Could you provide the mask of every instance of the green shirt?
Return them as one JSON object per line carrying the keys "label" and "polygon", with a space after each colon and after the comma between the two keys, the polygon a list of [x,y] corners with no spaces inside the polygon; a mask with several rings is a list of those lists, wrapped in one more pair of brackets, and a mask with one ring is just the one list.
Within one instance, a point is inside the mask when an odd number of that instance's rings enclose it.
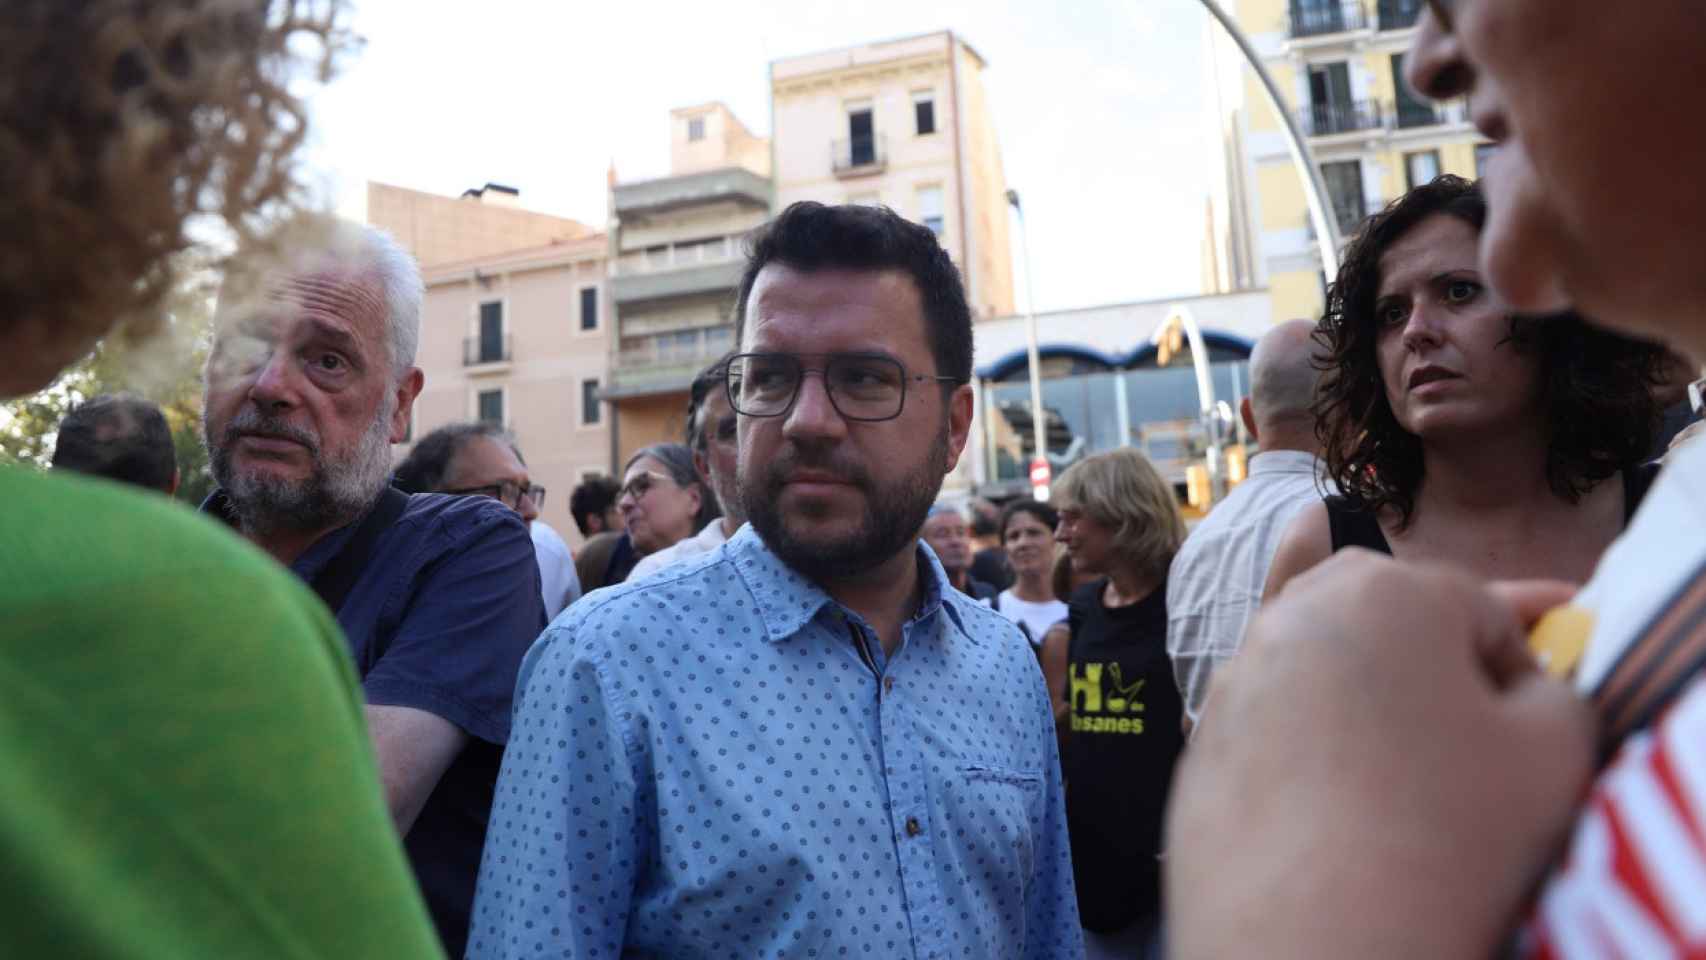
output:
{"label": "green shirt", "polygon": [[353,671],[336,625],[324,608],[294,577],[227,531],[158,495],[82,478],[42,475],[0,468],[0,956],[90,958],[409,958],[442,956],[382,796]]}

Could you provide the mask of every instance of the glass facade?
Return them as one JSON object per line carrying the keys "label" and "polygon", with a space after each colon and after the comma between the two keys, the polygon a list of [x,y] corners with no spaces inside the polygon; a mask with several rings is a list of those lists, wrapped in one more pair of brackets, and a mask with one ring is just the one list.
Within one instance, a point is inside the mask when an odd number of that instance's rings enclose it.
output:
{"label": "glass facade", "polygon": [[[1164,368],[1151,364],[1118,370],[1078,358],[1052,357],[1043,360],[1042,402],[1047,416],[1047,455],[1055,475],[1087,455],[1128,445],[1143,449],[1168,481],[1183,485],[1187,466],[1202,456],[1208,440],[1201,421],[1195,373],[1188,350]],[[1024,365],[1001,379],[983,381],[982,408],[987,476],[994,485],[1026,481],[1034,448],[1029,383]],[[1248,361],[1233,351],[1211,347],[1210,369],[1216,401],[1225,401],[1235,410],[1248,388]]]}

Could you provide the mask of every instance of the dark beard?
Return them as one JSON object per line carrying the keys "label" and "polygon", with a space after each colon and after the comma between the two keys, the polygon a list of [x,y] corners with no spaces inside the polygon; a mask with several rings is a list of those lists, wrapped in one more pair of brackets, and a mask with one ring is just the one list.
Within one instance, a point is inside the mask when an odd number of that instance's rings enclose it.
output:
{"label": "dark beard", "polygon": [[[880,485],[860,466],[835,462],[832,454],[817,454],[790,443],[774,461],[750,471],[744,461],[739,472],[739,492],[749,521],[769,549],[790,568],[821,585],[862,576],[914,543],[940,489],[948,456],[948,430],[945,422],[925,460],[889,484]],[[855,532],[830,540],[808,539],[793,532],[779,504],[786,477],[793,470],[804,468],[832,471],[865,493],[865,512]]]}

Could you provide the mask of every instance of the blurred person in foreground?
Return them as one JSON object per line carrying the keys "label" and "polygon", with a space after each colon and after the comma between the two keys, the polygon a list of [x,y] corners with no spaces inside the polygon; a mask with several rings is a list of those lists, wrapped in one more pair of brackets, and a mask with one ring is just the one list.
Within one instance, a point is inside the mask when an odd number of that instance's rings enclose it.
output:
{"label": "blurred person in foreground", "polygon": [[1269,589],[1277,592],[1292,576],[1351,545],[1390,554],[1403,561],[1446,564],[1486,579],[1552,577],[1575,582],[1587,578],[1601,553],[1628,523],[1657,470],[1646,465],[1660,413],[1654,392],[1662,353],[1657,347],[1588,326],[1576,315],[1521,318],[1483,279],[1476,252],[1488,209],[1478,186],[1449,174],[1413,190],[1370,219],[1348,248],[1317,334],[1325,354],[1315,410],[1325,465],[1338,493],[1302,511],[1282,539],[1270,570]]}
{"label": "blurred person in foreground", "polygon": [[52,468],[119,481],[174,496],[180,480],[170,428],[158,406],[140,398],[121,395],[95,397],[75,407],[57,426]]}
{"label": "blurred person in foreground", "polygon": [[391,444],[401,441],[425,377],[414,364],[423,288],[415,260],[383,232],[360,224],[331,221],[297,224],[294,249],[228,281],[217,305],[204,402],[204,431],[217,488],[201,507],[287,566],[320,596],[344,630],[366,698],[365,715],[390,809],[447,952],[461,954],[493,789],[509,730],[514,681],[523,654],[545,624],[538,564],[523,518],[496,498],[404,493],[389,485]]}
{"label": "blurred person in foreground", "polygon": [[[1169,933],[1176,958],[1221,957],[1256,949],[1272,957],[1697,956],[1705,949],[1701,773],[1706,767],[1706,687],[1700,686],[1701,596],[1706,586],[1706,447],[1688,444],[1673,453],[1629,528],[1603,555],[1587,585],[1538,634],[1562,667],[1575,644],[1585,643],[1571,686],[1541,675],[1525,645],[1525,628],[1571,594],[1569,585],[1532,582],[1492,585],[1473,575],[1346,550],[1298,577],[1253,621],[1244,653],[1227,669],[1181,771],[1169,835]],[[1627,334],[1654,337],[1692,356],[1706,356],[1706,272],[1700,268],[1706,198],[1697,173],[1706,159],[1706,106],[1676,92],[1699,87],[1706,7],[1678,2],[1641,4],[1619,17],[1586,0],[1434,0],[1422,17],[1407,61],[1410,84],[1433,98],[1468,97],[1479,130],[1500,142],[1485,181],[1489,205],[1479,269],[1512,310],[1535,316],[1573,308]]]}
{"label": "blurred person in foreground", "polygon": [[498,424],[479,421],[451,424],[437,428],[416,442],[393,476],[393,484],[406,493],[437,493],[485,496],[499,501],[517,512],[528,526],[539,568],[546,620],[553,618],[581,595],[572,556],[561,536],[537,517],[547,495],[544,487],[533,484],[516,438]]}
{"label": "blurred person in foreground", "polygon": [[[79,477],[0,468],[0,602],[7,613],[0,634],[0,764],[6,772],[0,811],[0,885],[8,897],[0,953],[9,957],[149,958],[428,957],[441,955],[386,811],[354,679],[337,626],[311,594],[254,547],[158,496]],[[20,1],[6,4],[0,45],[0,168],[9,186],[0,199],[6,230],[0,265],[0,396],[29,395],[109,334],[144,343],[178,282],[192,218],[249,236],[265,227],[257,211],[290,203],[304,108],[285,89],[310,67],[325,75],[348,42],[337,5]]]}
{"label": "blurred person in foreground", "polygon": [[1168,651],[1189,724],[1199,721],[1214,670],[1237,654],[1248,622],[1258,607],[1271,563],[1287,525],[1300,509],[1322,501],[1322,469],[1312,410],[1317,376],[1312,338],[1315,324],[1299,319],[1271,328],[1257,343],[1249,361],[1250,392],[1239,408],[1245,427],[1261,448],[1250,460],[1247,477],[1191,531],[1172,562],[1168,580]]}
{"label": "blurred person in foreground", "polygon": [[994,609],[1019,626],[1034,649],[1039,649],[1049,628],[1065,620],[1068,614],[1067,604],[1055,595],[1052,582],[1054,571],[1054,533],[1059,521],[1057,512],[1046,503],[1025,498],[1012,501],[1002,510],[997,529],[1007,559],[1016,575],[1013,586],[999,593],[993,604]]}
{"label": "blurred person in foreground", "polygon": [[1066,696],[1068,710],[1061,750],[1075,881],[1090,959],[1150,956],[1160,923],[1162,826],[1174,765],[1183,743],[1181,703],[1166,650],[1168,569],[1186,533],[1173,491],[1141,452],[1125,448],[1084,458],[1061,475],[1052,494],[1059,516],[1057,535],[1076,569],[1099,577],[1076,592],[1070,601]]}
{"label": "blurred person in foreground", "polygon": [[958,508],[947,505],[938,505],[931,509],[919,534],[936,555],[952,585],[968,596],[987,605],[993,603],[997,593],[993,586],[971,577],[968,571],[973,554],[965,517]]}
{"label": "blurred person in foreground", "polygon": [[722,511],[722,516],[707,523],[699,533],[642,558],[629,576],[632,580],[643,577],[683,560],[710,552],[721,546],[746,522],[745,512],[739,501],[737,470],[738,453],[736,416],[729,404],[726,387],[726,364],[731,354],[718,360],[700,373],[691,385],[687,421],[687,443],[693,453],[695,471],[705,488],[711,491]]}
{"label": "blurred person in foreground", "polygon": [[719,550],[582,600],[554,624],[529,654],[481,880],[470,957],[595,956],[820,956],[1060,958],[1080,955],[1051,722],[1038,667],[1015,627],[954,589],[917,535],[971,428],[971,315],[955,267],[930,230],[880,207],[793,204],[755,235],[736,304],[741,352],[730,361],[727,392],[738,419],[738,485],[750,522]]}

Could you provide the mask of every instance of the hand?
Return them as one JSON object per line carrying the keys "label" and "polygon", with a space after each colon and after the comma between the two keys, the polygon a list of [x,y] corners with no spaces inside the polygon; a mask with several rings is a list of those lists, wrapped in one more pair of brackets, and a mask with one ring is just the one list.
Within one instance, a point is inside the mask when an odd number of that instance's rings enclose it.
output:
{"label": "hand", "polygon": [[1252,623],[1243,652],[1217,680],[1214,700],[1182,762],[1169,810],[1168,929],[1174,957],[1469,957],[1489,955],[1510,929],[1524,897],[1558,848],[1591,771],[1594,719],[1570,689],[1541,676],[1526,652],[1524,629],[1546,609],[1569,598],[1567,584],[1529,583],[1487,587],[1454,572],[1399,564],[1365,551],[1347,549],[1297,578]]}

